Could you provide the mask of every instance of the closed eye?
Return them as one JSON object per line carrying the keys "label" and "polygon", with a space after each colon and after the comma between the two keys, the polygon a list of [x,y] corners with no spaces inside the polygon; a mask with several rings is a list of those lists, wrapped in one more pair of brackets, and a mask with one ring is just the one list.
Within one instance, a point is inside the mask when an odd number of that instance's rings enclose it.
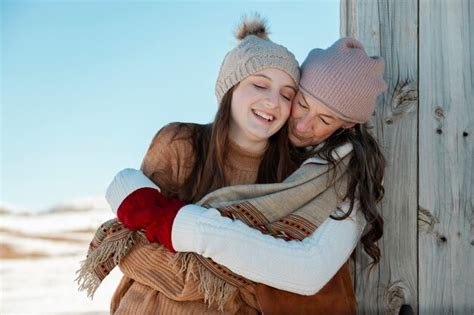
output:
{"label": "closed eye", "polygon": [[309,107],[300,102],[298,102],[298,105],[303,108],[305,109],[309,109],[307,108]]}
{"label": "closed eye", "polygon": [[326,121],[320,116],[320,120],[325,124],[329,126],[330,124]]}
{"label": "closed eye", "polygon": [[255,88],[256,87],[258,89],[266,89],[266,87],[264,86],[259,85],[255,84],[253,84]]}

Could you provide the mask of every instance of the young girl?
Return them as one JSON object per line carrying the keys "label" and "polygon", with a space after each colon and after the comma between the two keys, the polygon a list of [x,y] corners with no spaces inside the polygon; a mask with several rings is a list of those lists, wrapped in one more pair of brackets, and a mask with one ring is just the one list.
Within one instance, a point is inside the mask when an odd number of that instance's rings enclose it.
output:
{"label": "young girl", "polygon": [[[196,202],[209,192],[228,185],[277,182],[283,180],[292,170],[287,144],[287,128],[282,128],[289,116],[292,102],[299,80],[299,67],[294,55],[284,47],[269,40],[264,27],[259,23],[245,22],[236,36],[241,42],[224,57],[216,84],[216,96],[220,105],[213,123],[208,125],[181,123],[170,124],[159,131],[152,141],[142,164],[142,170],[145,175],[159,185],[163,194],[168,197],[176,197],[187,202]],[[154,253],[137,260],[139,264],[153,267],[153,274],[146,280],[141,280],[143,269],[135,265],[121,282],[113,298],[111,312],[115,314],[205,314],[219,313],[216,302],[209,307],[205,302],[197,278],[199,271],[197,260],[189,263],[185,274],[179,274],[179,266],[173,263],[174,255],[161,246],[151,245],[139,241],[130,252],[136,255],[122,259],[130,262],[142,252],[150,251]],[[238,312],[250,314],[257,313],[258,307],[250,290],[242,288],[241,293],[228,297],[225,309],[233,313]],[[129,229],[139,229],[138,222],[148,222],[153,216],[151,209],[140,207],[140,200],[135,200],[141,211],[134,212],[136,216],[129,213],[119,213],[122,222]],[[243,296],[251,300],[244,303]],[[158,256],[157,260],[149,258]]]}
{"label": "young girl", "polygon": [[[347,154],[347,143],[351,143],[354,150],[350,163],[346,198],[351,201],[360,200],[360,207],[371,227],[363,239],[365,249],[377,262],[380,255],[374,242],[381,237],[383,221],[376,211],[375,205],[383,195],[382,181],[384,161],[376,143],[367,131],[365,124],[373,111],[376,97],[387,87],[382,77],[383,71],[383,61],[379,58],[370,58],[365,55],[362,45],[353,39],[342,39],[326,50],[313,50],[302,66],[302,79],[299,92],[295,100],[290,125],[290,140],[295,146],[306,147],[320,144],[311,150],[305,149],[303,156],[316,155],[311,161],[322,164],[335,163],[330,152],[339,152],[335,157],[340,160]],[[154,224],[148,225],[147,237],[151,240],[160,241],[171,250],[192,251],[213,259],[248,279],[300,294],[314,294],[330,279],[347,259],[361,234],[363,225],[359,223],[355,211],[350,216],[352,220],[339,221],[328,219],[310,236],[301,242],[285,242],[260,233],[237,220],[233,221],[222,217],[216,210],[189,205],[178,211],[182,204],[173,205],[161,200],[161,205],[152,207],[156,210]],[[257,286],[257,298],[261,310],[270,313],[290,311],[294,313],[300,311],[314,313],[333,311],[346,313],[354,311],[355,301],[346,264],[314,299],[304,299],[262,286]],[[142,194],[141,187],[147,186],[157,193],[155,184],[147,181],[139,171],[126,170],[118,174],[109,188],[108,197],[113,209],[136,216],[134,209],[140,212],[133,199]],[[349,202],[341,206],[350,213],[354,205]],[[242,188],[234,187],[229,189],[242,193]],[[251,190],[258,186],[251,186]]]}

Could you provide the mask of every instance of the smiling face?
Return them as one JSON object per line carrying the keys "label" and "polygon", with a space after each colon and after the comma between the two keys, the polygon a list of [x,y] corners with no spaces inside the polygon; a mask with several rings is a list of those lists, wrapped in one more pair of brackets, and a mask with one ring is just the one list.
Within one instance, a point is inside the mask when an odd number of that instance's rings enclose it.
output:
{"label": "smiling face", "polygon": [[341,128],[351,128],[356,124],[347,122],[337,117],[324,107],[321,102],[318,101],[305,94],[301,91],[299,91],[294,99],[292,106],[292,110],[288,125],[289,129],[289,139],[292,144],[297,147],[303,147],[316,145],[324,141],[336,131]]}
{"label": "smiling face", "polygon": [[254,74],[241,81],[234,89],[232,97],[231,110],[231,119],[229,133],[230,138],[239,145],[251,151],[260,151],[264,149],[270,137],[276,133],[286,122],[290,114],[291,104],[296,92],[295,81],[285,72],[275,68],[268,68]]}

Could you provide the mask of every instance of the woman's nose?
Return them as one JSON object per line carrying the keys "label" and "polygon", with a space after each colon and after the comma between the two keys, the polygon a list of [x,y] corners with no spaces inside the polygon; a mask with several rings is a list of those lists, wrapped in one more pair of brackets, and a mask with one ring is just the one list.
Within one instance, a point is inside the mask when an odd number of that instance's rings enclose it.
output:
{"label": "woman's nose", "polygon": [[312,128],[312,119],[306,115],[298,120],[296,124],[296,127],[297,131],[302,132],[306,132]]}

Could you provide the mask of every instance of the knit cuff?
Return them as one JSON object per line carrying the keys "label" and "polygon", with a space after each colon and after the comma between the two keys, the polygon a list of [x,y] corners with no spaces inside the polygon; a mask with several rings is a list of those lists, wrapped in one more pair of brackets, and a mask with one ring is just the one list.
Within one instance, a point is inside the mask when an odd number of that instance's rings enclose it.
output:
{"label": "knit cuff", "polygon": [[156,189],[160,191],[159,187],[156,185],[139,170],[128,168],[121,171],[116,175],[107,189],[105,197],[111,208],[116,215],[119,207],[126,197],[138,189],[146,187]]}
{"label": "knit cuff", "polygon": [[220,216],[220,213],[214,208],[209,209],[193,204],[189,204],[180,209],[174,220],[171,233],[172,244],[174,249],[178,252],[196,252],[196,242],[199,242],[199,236],[198,229],[200,225],[200,221],[209,215],[213,216],[217,215]]}

